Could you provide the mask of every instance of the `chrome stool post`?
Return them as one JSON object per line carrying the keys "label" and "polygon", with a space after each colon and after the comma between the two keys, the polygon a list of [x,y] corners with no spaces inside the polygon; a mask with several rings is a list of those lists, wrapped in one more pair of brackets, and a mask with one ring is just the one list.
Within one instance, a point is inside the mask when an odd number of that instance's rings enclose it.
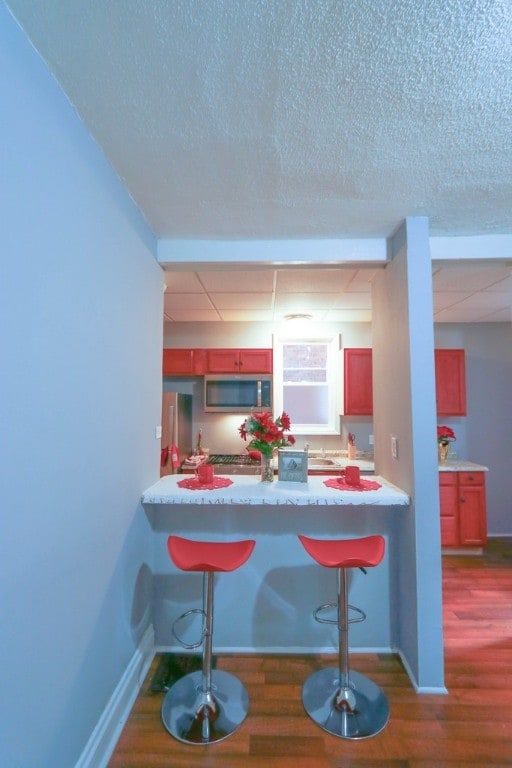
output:
{"label": "chrome stool post", "polygon": [[[348,604],[348,594],[346,568],[353,567],[363,568],[379,564],[384,554],[384,539],[378,535],[362,539],[331,541],[315,540],[299,535],[304,548],[319,564],[337,569],[338,581],[338,592],[337,603],[327,603],[314,611],[314,618],[321,623],[338,624],[338,668],[329,667],[312,673],[303,684],[302,699],[305,710],[317,724],[332,735],[353,740],[367,738],[380,732],[386,725],[389,719],[389,705],[383,692],[373,681],[356,671],[350,670],[348,632],[350,623],[362,621],[366,618],[364,612]],[[337,607],[337,621],[319,618],[319,613],[329,607]],[[359,615],[354,618],[349,617],[350,608]]]}
{"label": "chrome stool post", "polygon": [[[188,674],[176,681],[167,692],[163,701],[161,714],[164,727],[178,740],[191,745],[204,745],[220,741],[233,733],[247,716],[249,701],[247,691],[239,679],[232,674],[219,670],[212,670],[214,590],[214,575],[216,571],[231,571],[239,567],[248,559],[254,548],[254,541],[230,542],[196,542],[171,535],[168,542],[169,554],[179,569],[190,571],[203,571],[203,609],[193,609],[183,614],[174,622],[173,633],[177,640],[187,648],[199,647],[202,643],[202,669]],[[200,613],[204,616],[201,641],[193,644],[184,644],[174,630],[176,623],[190,613]]]}

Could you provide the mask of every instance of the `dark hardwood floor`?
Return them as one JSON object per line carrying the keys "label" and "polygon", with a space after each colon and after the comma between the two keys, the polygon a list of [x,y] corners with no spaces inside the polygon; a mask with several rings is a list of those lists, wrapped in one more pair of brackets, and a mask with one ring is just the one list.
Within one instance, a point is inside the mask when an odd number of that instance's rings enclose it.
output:
{"label": "dark hardwood floor", "polygon": [[239,676],[247,687],[250,698],[250,714],[237,732],[224,741],[208,747],[184,745],[172,738],[161,724],[160,710],[163,694],[150,690],[159,657],[154,662],[110,761],[109,768],[421,768],[474,768],[478,766],[512,766],[512,540],[490,541],[483,556],[443,556],[444,626],[447,695],[416,695],[398,658],[393,655],[353,655],[352,667],[370,676],[384,689],[390,703],[391,715],[387,728],[376,737],[351,743],[331,736],[314,724],[304,712],[301,702],[301,687],[306,676],[321,665],[332,663],[327,657],[247,655],[219,656],[216,665]]}

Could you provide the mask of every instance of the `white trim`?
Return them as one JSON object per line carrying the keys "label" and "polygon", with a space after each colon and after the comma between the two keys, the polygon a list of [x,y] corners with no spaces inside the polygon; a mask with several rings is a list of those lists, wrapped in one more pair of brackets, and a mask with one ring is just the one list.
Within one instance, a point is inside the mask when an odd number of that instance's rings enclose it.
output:
{"label": "white trim", "polygon": [[[242,655],[265,655],[270,654],[281,655],[329,655],[338,656],[338,650],[332,644],[327,646],[267,646],[263,647],[243,646],[215,646],[213,649],[213,655],[217,654],[222,655],[237,654]],[[366,654],[394,654],[397,652],[388,647],[349,647],[349,655]],[[177,645],[171,646],[155,646],[155,653],[176,653],[180,655],[186,655],[187,651],[181,646]]]}
{"label": "white trim", "polygon": [[106,768],[124,726],[127,720],[155,654],[154,637],[154,629],[151,624],[144,634],[135,652],[96,725],[79,759],[74,768]]}
{"label": "white trim", "polygon": [[428,694],[447,695],[448,691],[445,686],[434,687],[426,686],[419,686],[406,658],[401,650],[398,650],[397,652],[411,683],[418,694]]}

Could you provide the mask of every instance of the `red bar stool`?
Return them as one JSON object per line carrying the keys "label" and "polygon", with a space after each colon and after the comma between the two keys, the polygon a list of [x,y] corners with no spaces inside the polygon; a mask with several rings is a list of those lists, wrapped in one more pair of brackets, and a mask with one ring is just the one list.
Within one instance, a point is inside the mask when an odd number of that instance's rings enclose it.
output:
{"label": "red bar stool", "polygon": [[[246,562],[254,549],[255,541],[215,542],[195,541],[171,535],[168,539],[169,555],[176,566],[183,571],[203,571],[203,609],[191,609],[177,618],[173,626],[173,634],[184,647],[191,648],[202,646],[202,670],[190,673],[177,680],[165,695],[161,713],[164,726],[175,738],[184,743],[204,745],[222,740],[234,732],[247,716],[249,701],[247,691],[238,678],[227,672],[212,669],[213,601],[213,589],[214,573],[234,571]],[[184,643],[177,635],[174,628],[179,621],[191,613],[200,612],[203,617],[202,640],[192,645]]]}
{"label": "red bar stool", "polygon": [[[389,706],[386,698],[379,686],[362,674],[349,670],[348,627],[350,623],[363,621],[366,617],[363,611],[348,604],[348,595],[346,573],[347,568],[358,567],[363,570],[377,565],[382,561],[385,550],[385,542],[382,536],[377,535],[349,540],[316,540],[299,534],[299,538],[307,553],[320,565],[330,568],[336,568],[338,573],[338,603],[328,603],[319,607],[314,613],[315,619],[321,623],[337,624],[339,637],[338,668],[325,668],[312,673],[305,681],[302,692],[302,699],[306,712],[323,729],[336,736],[349,739],[362,739],[378,734],[386,725],[389,718]],[[322,618],[322,611],[337,606],[337,620]],[[349,610],[353,611],[358,615],[349,618]]]}

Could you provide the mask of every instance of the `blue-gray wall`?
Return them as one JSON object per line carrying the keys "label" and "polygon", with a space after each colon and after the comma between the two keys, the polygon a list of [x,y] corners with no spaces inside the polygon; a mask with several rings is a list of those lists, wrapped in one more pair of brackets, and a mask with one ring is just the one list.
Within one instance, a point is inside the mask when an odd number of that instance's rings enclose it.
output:
{"label": "blue-gray wall", "polygon": [[437,423],[446,423],[454,429],[457,439],[451,446],[458,456],[483,464],[489,468],[486,478],[488,531],[490,535],[512,535],[512,467],[511,463],[512,445],[512,435],[510,430],[512,407],[512,323],[506,323],[435,324],[435,347],[465,348],[466,369],[467,417],[445,417]]}
{"label": "blue-gray wall", "polygon": [[0,2],[0,260],[0,343],[1,355],[0,440],[1,506],[0,612],[0,764],[12,768],[51,768],[74,766],[149,622],[151,555],[151,533],[139,503],[140,493],[158,477],[159,446],[153,427],[160,422],[161,394],[162,300],[161,271],[155,260],[156,244],[143,219],[42,62]]}

